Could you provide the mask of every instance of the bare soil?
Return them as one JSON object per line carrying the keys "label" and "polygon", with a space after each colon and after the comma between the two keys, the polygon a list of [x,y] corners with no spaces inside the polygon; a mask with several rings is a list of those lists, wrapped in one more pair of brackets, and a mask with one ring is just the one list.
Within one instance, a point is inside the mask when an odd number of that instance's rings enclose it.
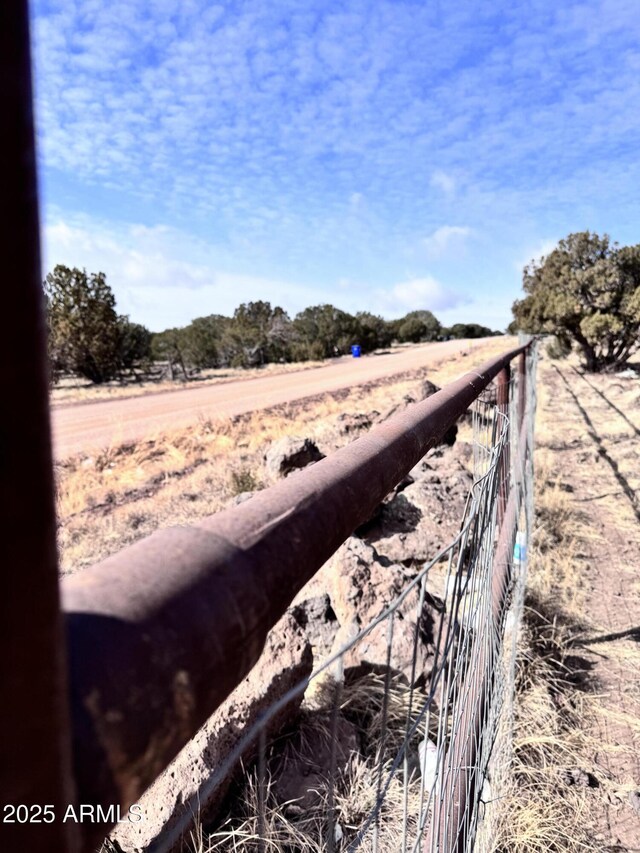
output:
{"label": "bare soil", "polygon": [[[640,376],[603,376],[582,373],[576,361],[550,361],[546,357],[540,365],[537,452],[537,465],[543,473],[538,485],[539,523],[541,531],[574,524],[572,542],[565,535],[549,548],[544,559],[551,601],[555,601],[556,617],[570,626],[563,664],[566,678],[581,690],[585,698],[562,712],[571,714],[580,737],[573,768],[567,765],[558,775],[557,797],[564,797],[569,788],[583,787],[577,808],[586,839],[579,848],[602,851],[640,851],[640,455]],[[540,585],[534,571],[541,571],[542,563],[532,564],[532,583]],[[556,495],[555,503],[548,501],[550,492]]]}

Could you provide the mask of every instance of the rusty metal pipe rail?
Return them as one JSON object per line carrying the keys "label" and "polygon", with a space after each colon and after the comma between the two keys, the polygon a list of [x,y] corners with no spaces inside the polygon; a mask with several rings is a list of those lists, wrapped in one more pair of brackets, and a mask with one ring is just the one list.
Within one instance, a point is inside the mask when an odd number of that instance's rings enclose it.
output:
{"label": "rusty metal pipe rail", "polygon": [[[62,587],[70,665],[75,774],[79,801],[129,807],[141,794],[256,663],[268,633],[302,587],[358,526],[369,519],[378,504],[439,439],[498,373],[526,348],[519,347],[491,360],[312,467],[260,493],[242,505],[218,513],[195,526],[162,530],[99,564],[64,580]],[[104,835],[106,825],[84,824],[89,845]]]}

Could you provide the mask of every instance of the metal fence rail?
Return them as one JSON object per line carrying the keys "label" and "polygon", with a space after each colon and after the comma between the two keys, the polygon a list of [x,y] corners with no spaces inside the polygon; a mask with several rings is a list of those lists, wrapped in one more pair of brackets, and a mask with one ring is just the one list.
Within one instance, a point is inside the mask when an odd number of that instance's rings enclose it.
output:
{"label": "metal fence rail", "polygon": [[69,649],[76,781],[82,801],[130,806],[249,671],[260,655],[267,635],[297,593],[354,530],[369,519],[380,502],[467,409],[487,385],[525,348],[517,348],[492,360],[314,466],[254,496],[251,501],[214,515],[195,527],[165,529],[93,567],[64,579],[62,588]]}
{"label": "metal fence rail", "polygon": [[[514,378],[505,378],[502,402],[479,400],[474,404],[475,477],[459,533],[447,548],[434,555],[379,616],[279,700],[239,740],[234,750],[198,791],[198,799],[205,803],[254,743],[259,745],[259,758],[244,779],[243,808],[209,836],[206,851],[289,851],[424,851],[428,853],[489,849],[509,747],[509,710],[512,697],[515,639],[522,606],[525,575],[524,545],[532,518],[531,465],[535,354],[528,353]],[[330,768],[320,783],[321,803],[301,820],[286,821],[286,809],[273,795],[265,768],[273,765],[273,753],[264,736],[272,719],[297,696],[314,694],[313,685],[319,681],[324,685],[324,703],[306,715],[318,725],[329,725],[328,740],[332,748]],[[364,798],[350,765],[336,770],[339,722],[353,710],[354,697],[367,690],[367,700],[377,706],[376,724],[369,731],[376,744],[360,761],[360,770],[370,775],[375,792],[370,807],[360,809],[355,825],[344,788],[355,786],[350,799]],[[445,603],[435,642],[435,658],[426,684],[420,681],[418,659],[419,627],[425,601],[436,589]],[[345,660],[374,633],[382,631],[386,639],[387,665],[381,674],[367,673],[355,681],[345,677]],[[396,620],[406,618],[409,600],[415,611],[411,675],[404,677],[393,668]],[[195,801],[185,804],[182,820],[147,850],[157,853],[171,850],[188,831],[198,807]],[[508,496],[501,512],[501,494]]]}

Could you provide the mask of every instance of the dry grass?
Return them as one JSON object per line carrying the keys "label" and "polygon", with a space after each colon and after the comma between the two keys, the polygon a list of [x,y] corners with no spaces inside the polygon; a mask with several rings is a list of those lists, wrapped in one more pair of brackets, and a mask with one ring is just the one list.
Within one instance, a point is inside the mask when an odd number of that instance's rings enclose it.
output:
{"label": "dry grass", "polygon": [[[335,686],[322,690],[325,707],[318,707],[318,696],[314,695],[313,708],[303,707],[303,724],[321,730],[324,737],[331,737],[330,710],[332,700],[339,697],[340,713],[357,727],[362,752],[352,754],[335,779],[334,800],[334,838],[340,839],[335,849],[343,849],[357,837],[375,810],[381,780],[385,782],[397,750],[403,742],[408,718],[415,722],[421,703],[414,697],[410,706],[410,689],[398,678],[391,679],[389,685],[381,675],[370,674],[342,686],[336,696]],[[324,853],[329,829],[329,779],[318,789],[319,805],[293,818],[287,816],[286,803],[278,802],[275,779],[267,772],[261,789],[257,768],[246,772],[241,793],[234,800],[231,813],[221,825],[209,833],[199,824],[194,831],[189,848],[194,853],[269,851],[280,853]],[[408,817],[407,830],[409,840],[417,835],[417,817],[421,809],[421,785],[417,765],[417,738],[412,758],[413,768],[405,791],[402,773],[395,773],[380,809],[377,827],[371,822],[361,839],[361,850],[371,849],[374,831],[378,836],[378,850],[382,853],[396,853],[402,846],[405,797]],[[296,759],[295,739],[285,739],[273,747],[281,761],[290,762]],[[387,736],[381,745],[382,713],[385,691],[387,695]],[[270,755],[265,764],[269,767]]]}
{"label": "dry grass", "polygon": [[[600,469],[586,441],[584,418],[552,392],[549,380],[552,366],[543,362],[539,384],[536,465],[536,527],[530,555],[528,592],[517,658],[517,692],[511,777],[500,808],[498,832],[490,849],[498,853],[535,853],[544,851],[627,850],[627,846],[618,846],[612,829],[607,839],[600,817],[605,803],[626,802],[629,792],[637,789],[638,780],[621,778],[610,769],[617,756],[633,758],[640,745],[640,725],[635,715],[619,711],[598,682],[596,657],[580,645],[581,638],[604,633],[595,616],[588,577],[591,560],[607,553],[609,536],[638,535],[637,520],[618,492],[613,494],[599,482]],[[628,673],[627,691],[640,698],[637,677],[640,667],[639,643],[623,638],[605,648],[609,667]],[[590,406],[596,429],[606,431],[608,448],[631,438],[630,426]],[[576,471],[563,455],[568,450],[591,464],[590,475],[575,478]],[[617,456],[619,470],[637,478],[628,458]],[[625,739],[606,732],[622,725],[634,735]],[[595,381],[611,395],[612,378],[597,377]],[[586,511],[596,501],[603,526],[595,526],[593,510]],[[578,770],[579,782],[569,783]]]}
{"label": "dry grass", "polygon": [[[344,412],[386,411],[410,393],[417,397],[420,380],[427,377],[441,386],[470,368],[469,354],[461,354],[429,369],[360,386],[334,394],[232,418],[201,420],[189,428],[158,434],[140,442],[114,445],[95,455],[73,457],[57,465],[57,500],[61,565],[64,572],[76,571],[167,525],[193,523],[225,507],[238,493],[268,484],[262,456],[270,443],[285,435],[300,435],[312,438],[326,454],[353,440],[353,435],[342,435],[336,418]],[[498,338],[473,349],[473,363],[477,364],[505,346]]]}
{"label": "dry grass", "polygon": [[567,660],[571,652],[570,641],[577,626],[563,614],[562,606],[577,607],[573,569],[576,551],[575,522],[568,510],[563,494],[552,488],[538,493],[538,513],[541,520],[530,561],[531,582],[525,606],[516,663],[516,703],[513,736],[512,769],[499,810],[497,830],[491,849],[497,853],[536,853],[546,851],[576,851],[593,849],[585,830],[585,813],[590,804],[588,789],[563,785],[563,774],[575,767],[584,767],[588,745],[576,720],[584,721],[583,690]]}

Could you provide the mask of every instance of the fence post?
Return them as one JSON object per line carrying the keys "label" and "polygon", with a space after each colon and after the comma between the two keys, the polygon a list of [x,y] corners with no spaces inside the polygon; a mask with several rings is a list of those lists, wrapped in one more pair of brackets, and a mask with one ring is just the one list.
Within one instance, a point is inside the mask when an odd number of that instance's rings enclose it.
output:
{"label": "fence post", "polygon": [[[4,305],[7,322],[0,337],[1,385],[5,411],[0,421],[0,564],[5,578],[0,603],[0,677],[5,699],[0,705],[0,789],[4,806],[22,806],[10,824],[6,808],[0,828],[2,850],[70,853],[76,849],[74,822],[63,822],[66,807],[73,802],[66,681],[58,587],[53,476],[51,456],[45,331],[41,281],[35,148],[33,128],[28,13],[27,0],[5,0],[0,6],[0,100],[4,126],[0,172],[5,227],[0,230],[0,253],[5,265]],[[32,806],[43,807],[39,813]]]}
{"label": "fence post", "polygon": [[[504,518],[509,492],[509,479],[510,465],[509,442],[502,451],[498,472],[497,529],[501,528]],[[511,373],[509,363],[498,374],[496,378],[497,392],[496,401],[498,410],[504,417],[509,417],[509,404],[510,382]],[[501,422],[497,428],[502,429]]]}
{"label": "fence post", "polygon": [[518,358],[518,427],[521,427],[525,416],[526,396],[526,382],[527,352],[522,352]]}

